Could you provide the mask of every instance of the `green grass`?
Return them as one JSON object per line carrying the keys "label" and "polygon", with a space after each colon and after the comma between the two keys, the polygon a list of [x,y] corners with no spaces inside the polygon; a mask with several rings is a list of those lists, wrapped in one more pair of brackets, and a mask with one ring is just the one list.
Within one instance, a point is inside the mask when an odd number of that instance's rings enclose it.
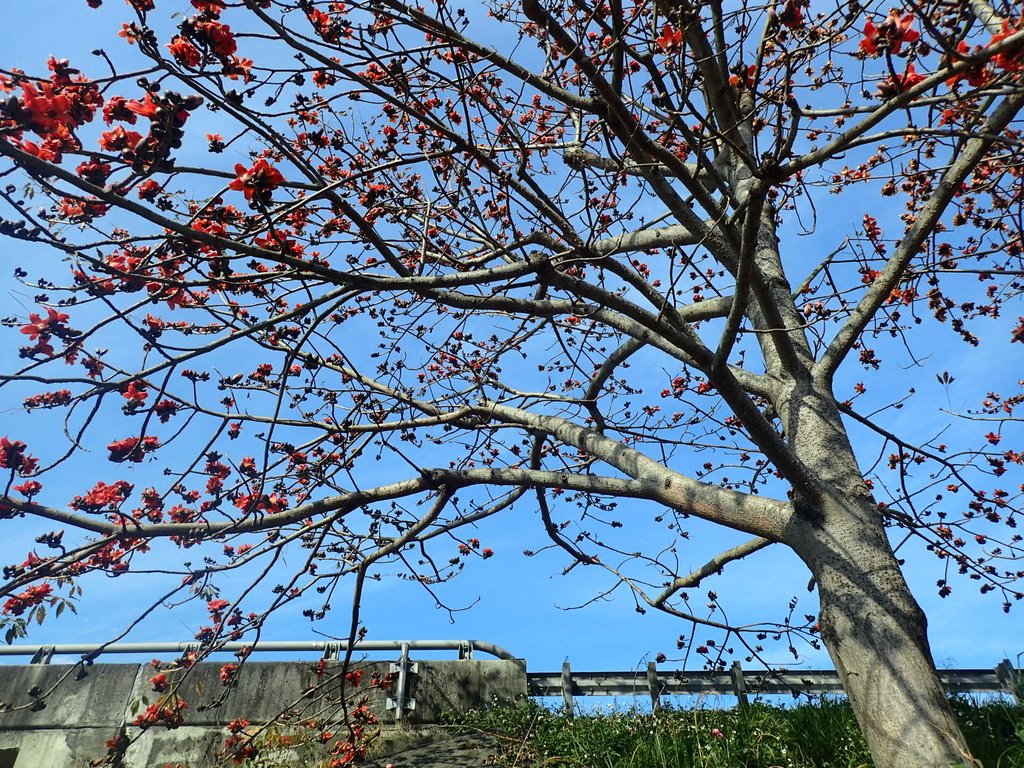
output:
{"label": "green grass", "polygon": [[[873,764],[848,703],[840,700],[825,699],[789,708],[759,703],[731,710],[695,709],[664,709],[655,714],[627,710],[570,718],[531,701],[515,707],[474,712],[458,717],[457,724],[499,736],[504,744],[503,757],[507,764],[541,766],[553,768],[870,768]],[[954,709],[975,755],[989,768],[1024,768],[1024,708],[999,701],[977,702],[960,697],[953,700]]]}

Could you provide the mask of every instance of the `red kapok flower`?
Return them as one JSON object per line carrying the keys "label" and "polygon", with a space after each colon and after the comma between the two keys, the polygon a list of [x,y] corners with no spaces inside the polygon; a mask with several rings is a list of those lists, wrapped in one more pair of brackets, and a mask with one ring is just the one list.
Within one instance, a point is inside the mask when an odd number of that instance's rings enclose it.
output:
{"label": "red kapok flower", "polygon": [[[985,65],[978,65],[957,73],[946,80],[947,86],[952,87],[964,80],[973,88],[984,86],[992,76],[991,72]],[[972,53],[971,48],[964,40],[957,45],[957,52],[960,57],[969,57]],[[949,66],[958,62],[944,56],[943,65]],[[974,53],[980,52],[980,48],[976,48]]]}
{"label": "red kapok flower", "polygon": [[199,49],[191,42],[180,35],[173,38],[167,47],[178,63],[191,68],[198,67],[202,61],[202,55]]}
{"label": "red kapok flower", "polygon": [[201,12],[205,13],[213,17],[219,16],[220,12],[224,10],[226,6],[224,0],[191,0],[192,5]]}
{"label": "red kapok flower", "polygon": [[17,616],[22,614],[28,609],[40,604],[49,597],[52,592],[52,586],[48,583],[42,583],[30,587],[24,591],[8,599],[2,607],[2,614]]}
{"label": "red kapok flower", "polygon": [[805,6],[809,4],[809,0],[787,0],[783,9],[779,16],[779,21],[785,26],[790,29],[798,29],[804,27],[804,18],[803,11]]}
{"label": "red kapok flower", "polygon": [[231,190],[242,191],[247,201],[251,203],[269,203],[272,191],[282,184],[285,180],[281,172],[269,164],[266,159],[260,158],[248,170],[243,164],[236,164],[235,171],[237,178],[228,185]]}
{"label": "red kapok flower", "polygon": [[41,491],[43,486],[40,482],[34,480],[30,480],[18,485],[14,486],[13,489],[26,497],[30,499]]}
{"label": "red kapok flower", "polygon": [[140,199],[151,201],[155,200],[161,189],[160,183],[153,179],[149,179],[145,181],[138,187],[137,192]]}
{"label": "red kapok flower", "polygon": [[101,133],[99,143],[100,148],[105,150],[114,152],[133,151],[143,139],[143,136],[138,132],[126,130],[123,126],[118,126],[112,130]]}
{"label": "red kapok flower", "polygon": [[0,468],[9,469],[16,469],[20,467],[24,459],[24,455],[27,445],[23,441],[17,440],[12,441],[5,436],[0,439]]}
{"label": "red kapok flower", "polygon": [[[1006,71],[1015,71],[1024,67],[1024,43],[1013,46],[1007,50],[995,55],[992,59],[993,65]],[[1008,18],[1002,21],[1001,31],[993,36],[989,46],[995,46],[1012,35],[1021,32],[1020,28],[1015,29],[1011,27]]]}
{"label": "red kapok flower", "polygon": [[875,56],[884,51],[888,51],[897,55],[900,51],[903,43],[912,43],[920,39],[920,33],[913,29],[914,13],[908,13],[901,17],[895,10],[891,10],[885,20],[878,27],[869,19],[866,23],[864,29],[864,37],[860,43],[860,50],[868,55]]}
{"label": "red kapok flower", "polygon": [[111,442],[107,447],[109,453],[108,460],[117,463],[128,461],[134,463],[141,463],[146,453],[153,451],[159,447],[159,439],[152,436],[140,437],[130,437]]}
{"label": "red kapok flower", "polygon": [[229,26],[225,25],[213,20],[205,20],[195,23],[195,29],[197,36],[201,38],[201,42],[205,43],[214,54],[225,58],[234,54],[237,50],[237,44]]}
{"label": "red kapok flower", "polygon": [[59,312],[51,308],[47,308],[47,316],[44,320],[39,314],[34,313],[30,313],[28,323],[21,327],[20,332],[27,335],[31,341],[59,330],[58,326],[66,322],[69,318],[68,314]]}
{"label": "red kapok flower", "polygon": [[166,690],[168,682],[167,675],[163,673],[160,673],[148,679],[149,684],[150,684],[155,692],[163,692]]}
{"label": "red kapok flower", "polygon": [[128,402],[132,406],[139,406],[143,405],[148,396],[148,392],[145,383],[134,381],[127,386],[122,395]]}
{"label": "red kapok flower", "polygon": [[663,28],[661,35],[656,38],[655,43],[663,53],[670,53],[676,50],[682,46],[683,38],[683,33],[681,29],[674,28],[671,24],[666,23]]}
{"label": "red kapok flower", "polygon": [[883,98],[889,99],[912,88],[926,79],[925,75],[916,72],[913,63],[910,63],[902,75],[897,75],[891,76],[879,83],[878,90],[878,94]]}

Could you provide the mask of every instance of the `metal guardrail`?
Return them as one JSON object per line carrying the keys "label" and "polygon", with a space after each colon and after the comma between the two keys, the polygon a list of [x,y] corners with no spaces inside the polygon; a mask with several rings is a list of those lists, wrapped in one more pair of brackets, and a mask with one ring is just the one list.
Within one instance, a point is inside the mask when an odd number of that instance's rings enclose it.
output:
{"label": "metal guardrail", "polygon": [[[559,673],[526,673],[528,695],[536,697],[562,697],[567,714],[574,712],[574,697],[600,695],[649,697],[653,709],[658,709],[663,696],[690,695],[733,695],[744,706],[750,693],[772,695],[842,693],[843,689],[836,670],[768,671],[746,671],[737,660],[728,671],[658,671],[654,662],[649,663],[646,671],[608,672],[573,672],[567,660]],[[382,640],[356,642],[351,649],[356,653],[398,651],[401,658],[393,667],[397,675],[396,696],[389,704],[398,718],[415,707],[415,701],[408,696],[408,679],[418,671],[410,659],[411,651],[457,651],[459,659],[471,659],[475,650],[502,660],[519,660],[511,652],[490,642],[477,640]],[[31,656],[31,663],[46,664],[56,655],[80,655],[88,665],[101,655],[116,654],[187,653],[203,647],[195,642],[29,645],[0,646],[0,656]],[[939,670],[939,679],[950,693],[1000,693],[1012,695],[1018,703],[1024,703],[1024,676],[1005,658],[993,669]],[[283,653],[316,652],[328,659],[337,659],[349,648],[345,641],[264,641],[254,646],[241,642],[229,642],[218,646],[209,653],[233,653],[243,650]]]}
{"label": "metal guardrail", "polygon": [[[472,659],[474,651],[488,654],[500,660],[516,660],[515,656],[505,649],[487,641],[471,640],[400,640],[396,641],[362,641],[351,645],[354,653],[396,651],[400,653],[399,661],[391,664],[391,671],[395,674],[394,695],[386,699],[386,708],[393,712],[397,722],[416,707],[416,700],[409,695],[411,677],[419,672],[416,663],[410,661],[411,651],[458,651],[458,659]],[[204,648],[201,644],[193,642],[155,642],[149,643],[73,644],[0,646],[0,656],[31,656],[30,664],[47,665],[56,655],[80,655],[80,662],[89,665],[102,655],[115,654],[139,654],[174,653],[180,656]],[[326,659],[339,659],[350,645],[343,641],[264,641],[255,645],[239,642],[227,642],[206,650],[211,654],[236,653],[244,649],[252,652],[275,653],[318,652]]]}
{"label": "metal guardrail", "polygon": [[[736,661],[728,671],[658,671],[654,662],[649,663],[646,671],[612,672],[573,672],[567,660],[560,673],[527,673],[529,696],[546,697],[562,697],[567,714],[573,712],[575,696],[607,695],[639,697],[649,696],[653,710],[658,708],[662,696],[689,695],[735,695],[742,706],[746,704],[750,693],[772,695],[842,693],[843,688],[836,670],[804,670],[793,672],[746,671]],[[1012,695],[1018,703],[1024,703],[1024,674],[1016,670],[1008,659],[1004,659],[993,669],[940,670],[938,676],[945,689],[951,693],[999,693]]]}
{"label": "metal guardrail", "polygon": [[[78,655],[91,662],[102,655],[117,654],[186,653],[203,649],[202,645],[195,642],[142,642],[138,643],[26,645],[0,646],[0,656],[30,656],[32,663],[47,663],[56,655]],[[475,650],[502,660],[513,660],[517,658],[508,650],[487,641],[472,640],[381,640],[377,641],[361,641],[354,644],[353,651],[357,653],[392,651],[438,651],[457,651],[460,658],[470,659]],[[234,653],[246,649],[256,652],[296,653],[301,652],[317,652],[327,659],[339,658],[349,647],[346,641],[262,641],[255,645],[243,642],[227,642],[210,649],[210,653]]]}

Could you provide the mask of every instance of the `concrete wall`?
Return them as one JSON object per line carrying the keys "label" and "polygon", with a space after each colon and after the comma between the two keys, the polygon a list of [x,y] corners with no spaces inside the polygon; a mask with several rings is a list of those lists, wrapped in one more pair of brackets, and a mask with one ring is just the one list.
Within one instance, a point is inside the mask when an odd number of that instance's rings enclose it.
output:
{"label": "concrete wall", "polygon": [[[236,684],[225,687],[219,679],[221,663],[198,664],[190,670],[168,673],[168,680],[178,680],[177,692],[187,703],[182,726],[170,729],[158,725],[143,731],[129,724],[159,697],[147,680],[156,673],[148,664],[97,664],[85,668],[63,665],[0,666],[0,768],[84,768],[108,752],[106,744],[124,725],[131,744],[124,753],[123,768],[162,768],[166,765],[199,768],[212,767],[228,733],[223,726],[239,717],[258,725],[281,720],[282,714],[297,731],[308,720],[338,722],[341,717],[341,685],[332,673],[340,668],[339,662],[329,662],[322,678],[315,675],[310,662],[246,662],[239,671]],[[526,696],[527,686],[524,662],[466,659],[446,661],[416,661],[416,673],[410,673],[406,695],[416,704],[401,720],[410,726],[437,723],[443,713],[490,705],[495,701],[510,703]],[[395,723],[396,717],[387,700],[398,693],[368,686],[374,674],[386,675],[391,665],[378,661],[363,665],[364,683],[355,693],[349,685],[345,695],[363,698],[382,724]],[[309,765],[309,756],[294,748],[278,755],[282,765]]]}

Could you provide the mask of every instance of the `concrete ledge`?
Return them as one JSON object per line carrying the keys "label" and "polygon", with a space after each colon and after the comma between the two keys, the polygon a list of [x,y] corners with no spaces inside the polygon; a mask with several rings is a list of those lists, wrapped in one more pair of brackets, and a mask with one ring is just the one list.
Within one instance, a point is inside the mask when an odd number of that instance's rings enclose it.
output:
{"label": "concrete ledge", "polygon": [[495,704],[509,705],[527,697],[525,661],[481,660],[453,660],[418,663],[418,673],[411,678],[410,693],[417,705],[407,718],[408,723],[432,724],[441,722],[445,713],[462,712]]}
{"label": "concrete ledge", "polygon": [[[16,709],[0,712],[0,768],[82,768],[107,753],[106,743],[125,725],[132,743],[125,755],[125,768],[161,768],[179,763],[194,768],[212,768],[224,746],[226,724],[235,719],[249,720],[256,732],[261,724],[278,723],[268,732],[283,744],[278,751],[271,742],[271,756],[282,766],[313,764],[325,755],[323,744],[301,745],[314,732],[304,726],[308,722],[327,723],[327,730],[343,733],[343,689],[349,708],[365,703],[385,728],[396,722],[396,712],[386,706],[398,691],[371,686],[373,676],[385,677],[391,670],[391,662],[376,662],[352,665],[364,675],[361,687],[341,686],[339,661],[326,662],[321,676],[316,675],[313,662],[247,662],[239,669],[236,680],[228,687],[220,679],[222,663],[205,663],[188,670],[167,671],[168,680],[187,704],[183,726],[169,729],[159,724],[144,730],[131,725],[137,715],[166,695],[153,691],[149,680],[156,672],[147,664],[97,664],[83,669],[68,665],[0,666],[0,702]],[[446,661],[414,661],[417,672],[409,673],[405,700],[415,700],[415,707],[405,712],[398,730],[418,734],[428,743],[451,735],[446,730],[427,727],[442,721],[443,715],[498,703],[509,704],[528,695],[524,661],[462,659]],[[380,748],[388,749],[389,738],[381,738]]]}
{"label": "concrete ledge", "polygon": [[[25,707],[0,714],[0,730],[21,729],[107,727],[113,730],[123,722],[126,705],[140,672],[140,665],[115,664],[86,667],[84,676],[76,679],[76,668],[71,665],[33,665],[0,667],[0,702],[13,707]],[[28,707],[38,700],[29,693],[35,689],[41,694],[47,694],[56,685],[56,689],[36,705],[40,707],[34,711]]]}

